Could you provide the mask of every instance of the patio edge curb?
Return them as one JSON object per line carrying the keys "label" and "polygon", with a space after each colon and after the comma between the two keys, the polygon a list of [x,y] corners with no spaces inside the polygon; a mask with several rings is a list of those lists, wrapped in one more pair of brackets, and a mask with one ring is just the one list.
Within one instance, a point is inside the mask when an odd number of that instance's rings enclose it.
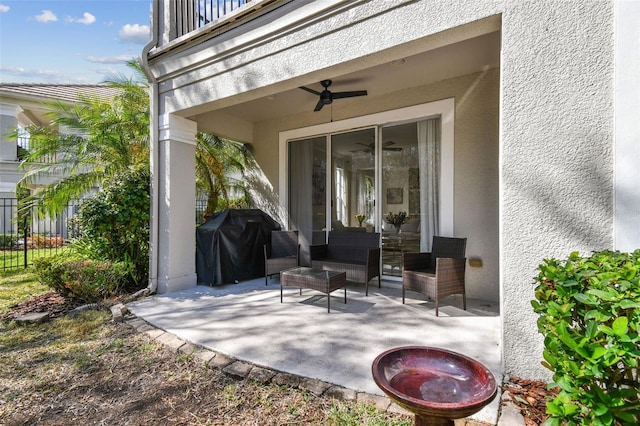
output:
{"label": "patio edge curb", "polygon": [[[263,384],[272,383],[279,385],[284,385],[311,393],[319,397],[326,397],[340,400],[360,402],[373,405],[380,410],[396,414],[414,415],[391,401],[388,397],[361,392],[316,379],[296,375],[253,364],[249,362],[240,360],[179,338],[171,333],[156,327],[128,311],[124,317],[124,323],[133,328],[136,332],[146,334],[150,340],[160,343],[178,353],[194,356],[211,368],[217,368],[226,374],[238,380],[250,379]],[[455,420],[455,426],[485,426],[489,424],[469,418]],[[497,425],[505,424],[500,422],[500,417]]]}

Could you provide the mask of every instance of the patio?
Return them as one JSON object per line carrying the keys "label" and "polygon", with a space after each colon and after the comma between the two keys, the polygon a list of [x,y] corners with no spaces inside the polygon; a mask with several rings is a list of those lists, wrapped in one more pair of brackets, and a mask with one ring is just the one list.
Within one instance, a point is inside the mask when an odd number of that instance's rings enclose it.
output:
{"label": "patio", "polygon": [[[263,278],[219,287],[199,286],[180,291],[158,295],[127,305],[130,311],[151,324],[187,341],[256,365],[305,377],[315,378],[361,392],[383,395],[372,379],[371,364],[378,354],[392,347],[408,345],[434,346],[449,349],[477,359],[493,371],[499,384],[502,379],[500,352],[500,326],[499,307],[492,303],[471,299],[467,300],[468,311],[463,311],[461,297],[452,296],[443,300],[440,307],[440,317],[435,317],[435,304],[416,293],[408,292],[406,304],[402,306],[400,282],[383,280],[381,289],[372,284],[366,298],[363,285],[349,283],[347,287],[347,302],[345,306],[342,291],[332,294],[331,313],[327,313],[325,296],[318,292],[303,289],[301,297],[297,288],[284,287],[284,302],[280,304],[280,288],[278,279],[274,277],[266,287]],[[474,417],[495,424],[499,398]]]}

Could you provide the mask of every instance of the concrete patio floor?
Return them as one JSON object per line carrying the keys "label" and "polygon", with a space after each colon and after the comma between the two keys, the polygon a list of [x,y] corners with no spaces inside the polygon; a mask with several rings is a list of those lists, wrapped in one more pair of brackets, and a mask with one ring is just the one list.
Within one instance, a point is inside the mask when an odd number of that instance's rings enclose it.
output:
{"label": "concrete patio floor", "polygon": [[[327,314],[327,298],[322,293],[303,289],[301,296],[297,288],[284,287],[284,301],[280,304],[280,284],[275,276],[266,287],[263,278],[219,287],[198,286],[181,291],[154,296],[128,305],[129,310],[139,318],[184,340],[246,362],[275,370],[320,380],[347,388],[376,395],[384,395],[372,379],[371,364],[378,354],[393,347],[409,345],[435,346],[455,351],[478,360],[493,372],[499,384],[502,380],[499,308],[496,303],[467,299],[467,311],[462,310],[462,297],[452,296],[441,301],[440,316],[435,317],[435,303],[416,293],[407,293],[406,305],[402,305],[401,282],[383,280],[381,289],[371,282],[367,298],[362,284],[348,283],[346,306],[342,288],[332,293],[331,312]],[[496,425],[500,399],[499,395],[494,402],[472,418]]]}

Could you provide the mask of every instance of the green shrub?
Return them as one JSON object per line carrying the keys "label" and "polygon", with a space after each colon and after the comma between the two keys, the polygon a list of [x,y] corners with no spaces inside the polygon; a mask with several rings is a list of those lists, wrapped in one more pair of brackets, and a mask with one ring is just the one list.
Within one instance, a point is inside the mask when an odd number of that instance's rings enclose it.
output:
{"label": "green shrub", "polygon": [[62,256],[51,256],[53,257],[34,259],[34,268],[39,281],[50,288],[64,296],[74,298],[89,303],[97,302],[120,293],[126,288],[130,278],[132,266],[124,262],[99,261]]}
{"label": "green shrub", "polygon": [[553,382],[550,386],[559,388],[559,396],[547,402],[547,413],[551,416],[546,424],[630,425],[640,424],[640,386],[639,379],[640,339],[638,335],[640,320],[640,249],[632,253],[608,251],[596,252],[590,257],[582,257],[577,253],[572,253],[567,260],[549,259],[539,266],[535,299],[531,303],[538,315],[538,331],[544,335],[544,365],[553,371]]}
{"label": "green shrub", "polygon": [[134,266],[130,277],[134,283],[132,290],[147,285],[149,253],[150,188],[149,183],[149,172],[145,170],[130,170],[119,174],[104,183],[103,189],[93,198],[84,202],[80,208],[77,219],[80,226],[81,235],[79,244],[83,247],[85,254],[91,258],[130,263]]}
{"label": "green shrub", "polygon": [[0,249],[5,250],[12,250],[17,248],[18,246],[18,235],[12,234],[0,234]]}

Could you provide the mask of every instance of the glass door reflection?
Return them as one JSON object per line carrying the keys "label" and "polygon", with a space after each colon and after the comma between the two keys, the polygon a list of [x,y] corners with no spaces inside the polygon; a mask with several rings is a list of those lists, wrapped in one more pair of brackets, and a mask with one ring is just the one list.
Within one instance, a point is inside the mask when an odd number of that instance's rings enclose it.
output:
{"label": "glass door reflection", "polygon": [[440,120],[436,118],[430,120],[383,127],[381,131],[381,172],[382,260],[383,274],[390,276],[402,276],[402,256],[404,252],[429,251],[429,242],[438,226],[439,148],[439,132]]}
{"label": "glass door reflection", "polygon": [[331,135],[331,207],[331,229],[342,231],[365,232],[373,232],[375,227],[375,128]]}
{"label": "glass door reflection", "polygon": [[290,229],[298,230],[300,247],[300,263],[304,266],[310,266],[309,251],[308,247],[313,244],[323,244],[326,240],[326,152],[327,137],[317,137],[303,140],[291,141],[289,145],[289,201]]}

